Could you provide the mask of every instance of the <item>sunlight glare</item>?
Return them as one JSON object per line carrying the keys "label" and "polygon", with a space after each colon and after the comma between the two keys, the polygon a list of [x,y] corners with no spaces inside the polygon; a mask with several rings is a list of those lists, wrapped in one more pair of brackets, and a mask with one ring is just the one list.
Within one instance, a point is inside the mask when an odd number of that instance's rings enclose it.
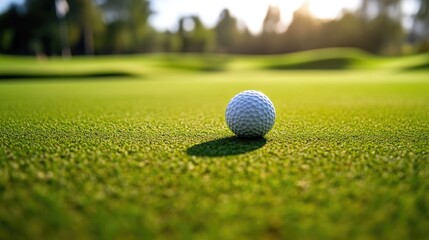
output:
{"label": "sunlight glare", "polygon": [[310,2],[310,11],[313,15],[315,17],[323,19],[333,19],[341,15],[342,10],[347,7],[346,1],[340,0],[327,0],[323,1],[319,0],[314,0]]}

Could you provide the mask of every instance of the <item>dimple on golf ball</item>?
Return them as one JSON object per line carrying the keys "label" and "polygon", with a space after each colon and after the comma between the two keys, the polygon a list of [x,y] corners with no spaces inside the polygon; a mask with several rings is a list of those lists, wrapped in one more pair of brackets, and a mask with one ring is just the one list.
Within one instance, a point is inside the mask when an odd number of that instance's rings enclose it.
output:
{"label": "dimple on golf ball", "polygon": [[228,126],[236,136],[240,137],[249,138],[262,137],[273,127],[275,120],[275,115],[276,115],[274,106],[270,99],[264,94],[261,91],[249,90],[240,93],[233,97],[226,109],[226,121]]}

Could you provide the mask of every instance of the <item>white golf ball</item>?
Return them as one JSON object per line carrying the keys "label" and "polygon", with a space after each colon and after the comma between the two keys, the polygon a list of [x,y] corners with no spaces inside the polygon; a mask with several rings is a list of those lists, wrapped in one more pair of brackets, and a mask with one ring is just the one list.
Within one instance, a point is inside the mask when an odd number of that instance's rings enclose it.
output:
{"label": "white golf ball", "polygon": [[273,104],[267,96],[261,92],[253,90],[248,90],[240,93],[233,97],[226,109],[226,121],[228,126],[232,131],[235,134],[239,137],[251,138],[262,137],[273,127],[275,120],[275,109]]}

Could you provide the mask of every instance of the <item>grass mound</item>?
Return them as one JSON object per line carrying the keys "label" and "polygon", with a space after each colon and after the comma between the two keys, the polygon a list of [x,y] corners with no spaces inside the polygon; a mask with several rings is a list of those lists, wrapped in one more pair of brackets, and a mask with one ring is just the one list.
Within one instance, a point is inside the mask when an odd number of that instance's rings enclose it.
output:
{"label": "grass mound", "polygon": [[353,49],[322,49],[318,50],[315,50],[291,54],[287,54],[279,57],[272,56],[262,68],[273,70],[343,70],[356,67],[367,61],[370,57],[369,55],[361,51]]}
{"label": "grass mound", "polygon": [[198,72],[217,72],[226,70],[227,65],[230,57],[218,55],[194,55],[190,54],[188,55],[168,54],[170,55],[165,55],[162,59],[161,65],[167,68],[179,70],[193,71]]}
{"label": "grass mound", "polygon": [[278,70],[342,70],[350,68],[355,61],[353,60],[355,59],[345,58],[330,58],[326,59],[319,59],[302,62],[297,63],[281,64],[273,64],[269,66],[267,66],[267,69]]}
{"label": "grass mound", "polygon": [[216,55],[212,54],[201,55],[193,54],[151,54],[143,55],[99,57],[89,58],[77,57],[67,60],[53,58],[38,61],[29,57],[22,57],[0,56],[0,79],[44,79],[65,78],[69,79],[126,77],[139,76],[146,76],[150,74],[167,73],[175,71],[193,73],[217,73],[229,71],[282,70],[287,71],[304,70],[308,71],[315,70],[347,70],[351,69],[370,70],[387,70],[391,71],[404,70],[427,70],[429,63],[427,55],[423,55],[404,57],[376,57],[356,49],[340,48],[333,49],[322,49],[290,54],[265,56]]}
{"label": "grass mound", "polygon": [[405,69],[405,70],[410,71],[425,71],[429,70],[429,56],[428,54],[424,60],[420,62],[415,64],[416,65],[408,66]]}
{"label": "grass mound", "polygon": [[101,72],[67,73],[45,73],[35,72],[13,73],[0,73],[0,80],[26,80],[35,79],[42,80],[40,79],[50,80],[71,79],[75,80],[84,79],[93,79],[110,78],[133,77],[135,76],[130,72],[110,71],[106,70]]}

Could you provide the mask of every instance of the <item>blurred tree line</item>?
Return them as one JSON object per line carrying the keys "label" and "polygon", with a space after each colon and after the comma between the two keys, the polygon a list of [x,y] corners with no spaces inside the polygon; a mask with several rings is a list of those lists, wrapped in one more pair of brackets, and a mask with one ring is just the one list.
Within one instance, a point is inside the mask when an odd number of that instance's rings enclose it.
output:
{"label": "blurred tree line", "polygon": [[413,46],[413,51],[429,51],[429,0],[417,0],[419,8],[417,13],[412,16],[413,25],[411,29],[404,29],[402,22],[404,15],[401,6],[403,0],[362,0],[360,8],[355,12],[345,11],[340,18],[329,20],[316,19],[310,13],[307,2],[301,8],[294,12],[292,22],[285,28],[281,24],[281,10],[274,6],[269,7],[262,25],[262,33],[252,34],[245,26],[226,9],[221,12],[216,26],[209,28],[204,25],[198,16],[187,16],[178,20],[178,27],[176,31],[159,32],[150,25],[149,18],[153,13],[148,0],[68,0],[64,7],[65,0],[27,0],[21,5],[13,5],[0,15],[0,53],[28,55],[49,55],[70,54],[77,55],[138,53],[149,52],[208,52],[245,54],[267,54],[286,53],[318,48],[333,47],[354,47],[378,54],[403,54],[405,45]]}

